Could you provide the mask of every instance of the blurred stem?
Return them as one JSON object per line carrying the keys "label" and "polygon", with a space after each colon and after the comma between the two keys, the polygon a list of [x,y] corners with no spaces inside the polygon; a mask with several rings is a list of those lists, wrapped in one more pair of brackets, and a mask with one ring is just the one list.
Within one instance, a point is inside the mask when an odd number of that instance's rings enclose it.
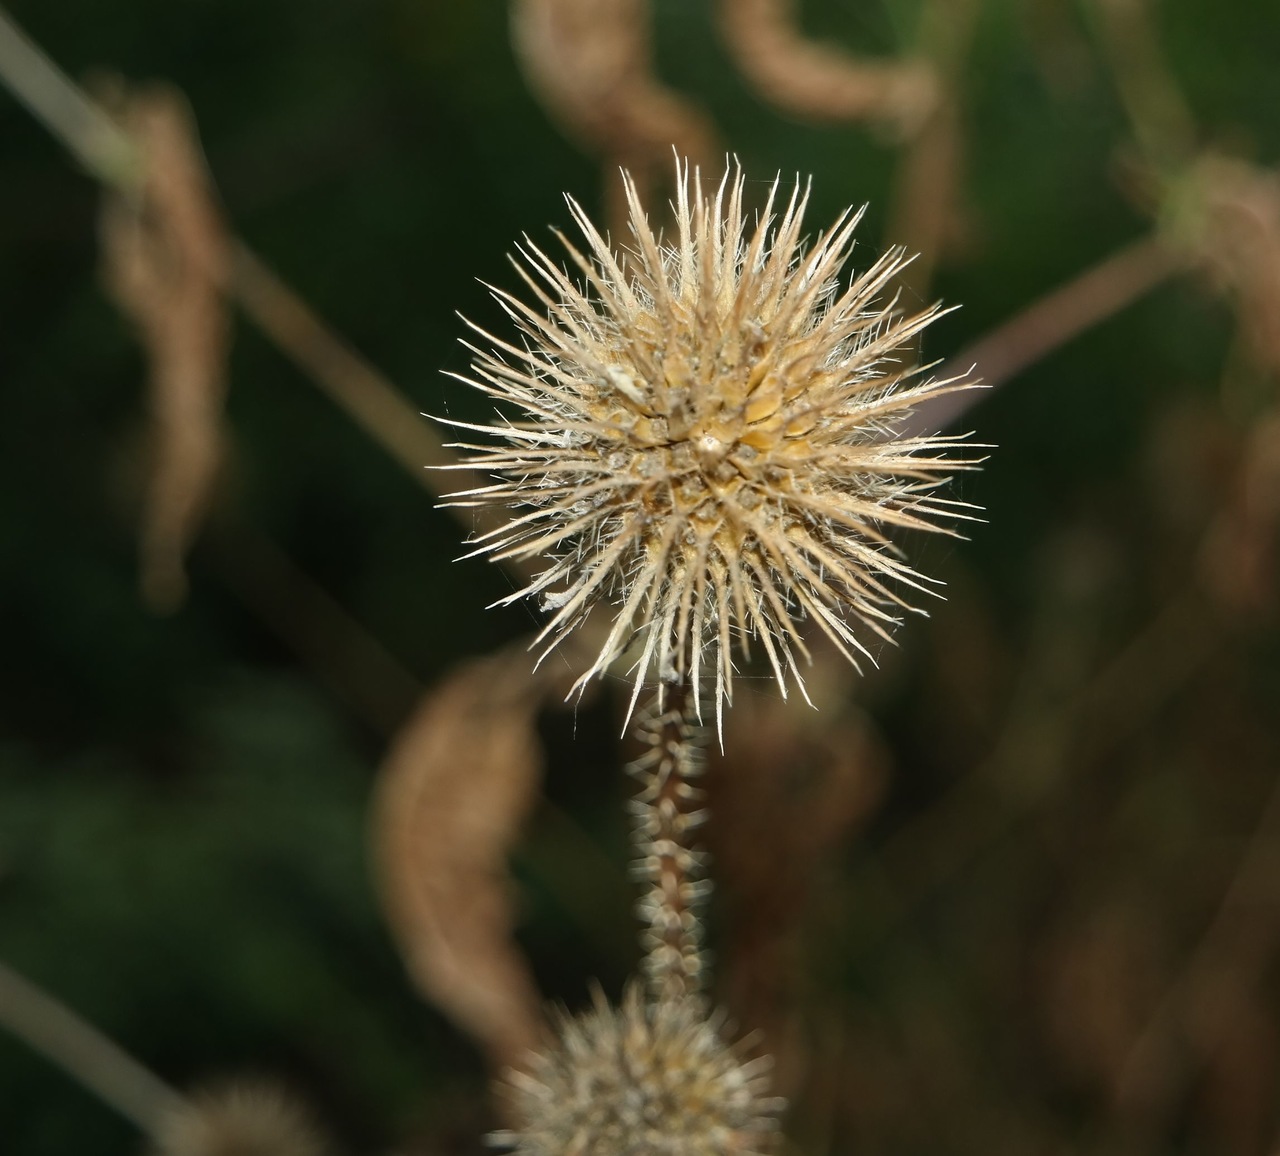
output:
{"label": "blurred stem", "polygon": [[[985,386],[996,387],[1012,379],[1060,347],[1134,303],[1181,268],[1179,256],[1154,235],[1132,242],[1049,292],[948,359],[937,375],[943,379],[967,374],[972,368]],[[920,405],[901,428],[900,436],[917,436],[943,429],[984,398],[982,391],[967,390],[942,394]]]}
{"label": "blurred stem", "polygon": [[686,680],[660,688],[652,705],[637,719],[636,734],[647,749],[627,770],[643,784],[632,805],[637,876],[648,885],[637,906],[643,926],[641,938],[645,954],[643,966],[654,1000],[670,999],[699,993],[704,985],[703,932],[700,911],[710,887],[699,878],[704,859],[693,847],[692,836],[706,816],[696,808],[704,793],[693,784],[702,772],[702,730],[690,716],[691,690]]}
{"label": "blurred stem", "polygon": [[274,541],[252,527],[219,519],[211,535],[218,572],[233,594],[314,670],[322,681],[366,724],[380,735],[393,734],[409,715],[424,689],[415,677],[367,629],[285,553]]}
{"label": "blurred stem", "polygon": [[0,961],[0,1024],[149,1135],[154,1135],[163,1120],[184,1109],[182,1097],[83,1018]]}
{"label": "blurred stem", "polygon": [[[220,289],[236,301],[249,319],[318,387],[436,498],[442,496],[441,474],[425,467],[449,467],[449,489],[470,489],[487,484],[487,478],[471,470],[458,468],[458,458],[393,384],[349,348],[319,317],[244,244],[236,241],[230,276],[207,270]],[[145,177],[146,158],[133,139],[0,9],[0,80],[97,180],[134,194]],[[452,511],[468,530],[490,528],[491,511]],[[504,561],[518,576],[526,573],[516,561]]]}
{"label": "blurred stem", "polygon": [[[470,470],[457,469],[457,459],[430,426],[387,379],[357,355],[277,276],[242,242],[235,244],[229,290],[249,318],[304,373],[434,496],[442,496],[437,474],[428,467],[450,467],[450,489],[470,489],[488,484],[488,477]],[[477,522],[484,523],[485,511],[475,511]]]}
{"label": "blurred stem", "polygon": [[1151,18],[1150,0],[1088,0],[1086,8],[1093,20],[1117,86],[1123,107],[1140,150],[1147,161],[1165,173],[1183,167],[1193,155],[1197,135],[1194,117],[1162,54],[1159,36]]}
{"label": "blurred stem", "polygon": [[964,132],[961,96],[961,81],[981,0],[933,0],[923,13],[920,37],[922,57],[934,66],[939,95],[931,115],[904,151],[898,167],[887,234],[890,244],[905,244],[917,255],[904,272],[903,282],[919,298],[927,298],[938,260],[957,221],[964,160]]}
{"label": "blurred stem", "polygon": [[141,152],[125,132],[94,102],[24,33],[4,10],[0,8],[0,78],[35,118],[71,152],[92,176],[105,183],[127,189],[135,187],[142,173],[144,160]]}

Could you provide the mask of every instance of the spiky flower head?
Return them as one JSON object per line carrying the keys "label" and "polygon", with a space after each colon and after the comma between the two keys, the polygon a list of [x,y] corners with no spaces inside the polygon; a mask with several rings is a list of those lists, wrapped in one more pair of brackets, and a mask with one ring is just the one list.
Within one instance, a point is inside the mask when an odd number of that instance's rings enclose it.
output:
{"label": "spiky flower head", "polygon": [[781,212],[776,180],[753,228],[744,213],[742,172],[728,172],[712,193],[678,164],[674,240],[655,234],[628,177],[631,243],[620,257],[572,199],[568,200],[588,253],[560,236],[580,284],[527,238],[516,265],[537,305],[495,288],[493,293],[523,335],[519,345],[477,329],[492,348],[475,348],[470,384],[518,413],[491,426],[455,425],[493,435],[498,444],[469,445],[471,465],[497,472],[500,482],[451,497],[455,505],[506,505],[516,511],[505,526],[479,537],[475,555],[550,561],[534,580],[503,602],[536,595],[550,615],[538,639],[549,653],[603,604],[612,616],[581,687],[635,644],[633,704],[648,676],[690,681],[697,697],[706,660],[714,671],[718,712],[732,692],[732,642],[759,638],[785,696],[790,675],[804,692],[798,658],[809,658],[799,623],[811,617],[846,657],[868,656],[863,631],[885,637],[909,605],[902,590],[927,591],[926,580],[904,561],[889,534],[899,528],[934,530],[961,505],[934,495],[946,472],[974,463],[943,456],[953,437],[894,437],[897,424],[923,399],[969,382],[924,380],[910,356],[910,344],[940,309],[905,314],[888,288],[905,261],[903,250],[892,249],[842,289],[839,277],[861,213],[848,210],[806,250],[801,230],[808,194],[798,183]]}
{"label": "spiky flower head", "polygon": [[495,1143],[513,1148],[517,1156],[750,1156],[771,1149],[782,1101],[768,1096],[768,1059],[745,1059],[741,1049],[724,1042],[721,1023],[706,1017],[703,1001],[692,997],[646,1002],[638,985],[630,987],[620,1008],[612,1009],[598,992],[595,1007],[579,1018],[563,1020],[557,1045],[533,1058],[527,1070],[513,1073],[502,1087],[513,1129],[490,1137]]}
{"label": "spiky flower head", "polygon": [[162,1118],[155,1137],[154,1156],[327,1156],[331,1149],[305,1106],[272,1084],[256,1081],[240,1081],[201,1090],[185,1099],[179,1108]]}

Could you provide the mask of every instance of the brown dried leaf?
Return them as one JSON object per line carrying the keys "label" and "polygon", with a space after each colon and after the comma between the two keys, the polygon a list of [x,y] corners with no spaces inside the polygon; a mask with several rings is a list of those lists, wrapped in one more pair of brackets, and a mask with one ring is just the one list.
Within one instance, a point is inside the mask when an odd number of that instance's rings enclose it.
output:
{"label": "brown dried leaf", "polygon": [[127,98],[120,117],[146,157],[145,176],[133,192],[108,191],[102,212],[101,237],[106,287],[117,304],[136,324],[149,360],[153,457],[140,540],[142,593],[153,609],[163,612],[176,608],[186,596],[184,556],[202,521],[223,455],[222,414],[230,336],[229,315],[223,289],[229,266],[229,242],[207,173],[190,110],[178,92],[157,87]]}
{"label": "brown dried leaf", "polygon": [[721,31],[740,68],[765,99],[792,115],[819,120],[851,121],[862,120],[878,121],[907,135],[920,127],[936,104],[938,93],[933,69],[922,61],[879,61],[851,56],[839,48],[806,39],[797,28],[794,0],[720,0],[719,12]]}
{"label": "brown dried leaf", "polygon": [[806,705],[748,691],[745,686],[726,730],[724,755],[711,755],[708,768],[710,822],[707,837],[719,883],[728,891],[727,937],[721,971],[729,1005],[744,1024],[764,1031],[777,1063],[776,1085],[783,1094],[791,1094],[805,1068],[808,1047],[797,1018],[795,986],[806,914],[817,876],[827,858],[875,808],[887,779],[887,755],[868,721],[833,701],[820,713]]}
{"label": "brown dried leaf", "polygon": [[382,770],[373,808],[372,845],[384,909],[409,971],[424,995],[435,1002],[478,1042],[496,1069],[516,1064],[537,1044],[542,1024],[539,996],[527,964],[511,936],[512,906],[507,884],[506,856],[535,800],[542,762],[534,722],[546,681],[529,671],[529,655],[521,648],[465,665],[429,693],[393,744]]}
{"label": "brown dried leaf", "polygon": [[1185,182],[1175,186],[1165,223],[1196,249],[1219,280],[1234,293],[1250,345],[1258,362],[1272,373],[1280,373],[1280,175],[1231,158],[1210,155],[1197,162]]}
{"label": "brown dried leaf", "polygon": [[672,149],[696,165],[711,167],[717,156],[715,133],[707,116],[684,98],[660,83],[654,74],[650,36],[650,14],[647,0],[517,0],[512,9],[513,42],[530,88],[565,132],[588,150],[602,155],[606,162],[612,223],[625,222],[620,184],[614,177],[617,166],[627,167],[644,187],[655,167],[668,168]]}

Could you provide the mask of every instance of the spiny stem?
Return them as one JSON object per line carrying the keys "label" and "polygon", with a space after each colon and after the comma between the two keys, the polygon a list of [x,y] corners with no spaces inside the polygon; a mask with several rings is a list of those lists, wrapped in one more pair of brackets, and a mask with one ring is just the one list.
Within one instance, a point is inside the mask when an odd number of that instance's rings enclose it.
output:
{"label": "spiny stem", "polygon": [[641,940],[645,953],[643,965],[651,996],[658,1001],[700,992],[704,973],[703,930],[700,912],[710,891],[710,883],[700,877],[707,857],[694,848],[691,837],[706,818],[698,805],[705,793],[693,784],[702,771],[703,730],[689,715],[691,688],[684,682],[662,688],[649,708],[637,719],[636,734],[646,749],[627,769],[643,785],[631,804],[634,843],[638,852],[633,871],[646,886],[636,908],[643,925]]}

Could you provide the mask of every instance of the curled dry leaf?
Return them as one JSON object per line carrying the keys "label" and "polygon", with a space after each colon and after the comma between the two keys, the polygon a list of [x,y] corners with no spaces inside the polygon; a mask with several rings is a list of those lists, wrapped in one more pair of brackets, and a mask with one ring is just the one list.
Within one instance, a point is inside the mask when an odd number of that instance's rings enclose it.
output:
{"label": "curled dry leaf", "polygon": [[765,99],[788,113],[805,118],[840,121],[875,120],[908,136],[921,126],[937,102],[938,92],[932,67],[921,61],[883,61],[854,57],[836,47],[806,39],[797,28],[794,0],[719,0],[721,31],[740,68]]}
{"label": "curled dry leaf", "polygon": [[[793,1095],[805,1070],[807,1046],[798,1019],[795,983],[807,909],[818,873],[829,856],[875,808],[888,775],[888,755],[868,721],[835,700],[818,713],[805,704],[747,690],[745,683],[726,730],[724,753],[709,758],[707,783],[710,817],[706,838],[720,882],[728,893],[726,936],[721,970],[729,1007],[744,1026],[763,1031],[777,1062],[775,1086],[782,1095]],[[815,676],[821,674],[821,651],[815,653]]]}
{"label": "curled dry leaf", "polygon": [[1175,185],[1166,210],[1166,228],[1200,255],[1217,279],[1235,295],[1243,326],[1256,360],[1271,373],[1280,373],[1280,174],[1230,158],[1210,154],[1196,163],[1187,178]]}
{"label": "curled dry leaf", "polygon": [[672,149],[695,165],[711,167],[717,156],[716,136],[708,118],[690,102],[660,83],[654,73],[648,0],[517,0],[512,9],[513,42],[529,86],[563,130],[585,148],[604,156],[611,184],[611,221],[623,224],[626,218],[621,186],[614,171],[621,165],[646,184],[654,166],[668,167]]}
{"label": "curled dry leaf", "polygon": [[463,666],[427,695],[394,743],[382,769],[373,810],[372,843],[384,909],[411,975],[421,991],[474,1037],[497,1069],[519,1063],[537,1044],[542,1025],[539,996],[525,960],[511,937],[512,905],[507,886],[506,856],[534,802],[542,765],[534,722],[546,681],[530,671],[527,652],[519,648]]}
{"label": "curled dry leaf", "polygon": [[135,94],[125,101],[120,118],[146,157],[142,182],[129,192],[109,191],[103,206],[101,236],[106,287],[117,304],[136,324],[149,361],[153,460],[145,504],[140,546],[143,594],[156,611],[173,610],[186,596],[184,557],[205,513],[223,453],[222,413],[230,335],[229,315],[223,289],[229,266],[229,243],[205,166],[190,110],[176,90],[157,88]]}

